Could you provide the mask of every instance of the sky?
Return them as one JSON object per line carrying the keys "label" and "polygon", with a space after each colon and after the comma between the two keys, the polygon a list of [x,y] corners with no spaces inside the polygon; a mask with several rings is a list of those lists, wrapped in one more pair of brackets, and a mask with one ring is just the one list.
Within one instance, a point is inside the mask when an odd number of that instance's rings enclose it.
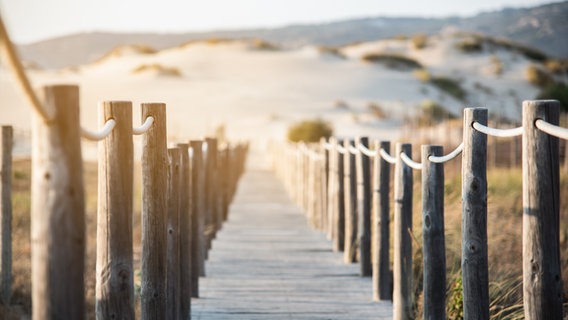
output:
{"label": "sky", "polygon": [[549,0],[380,0],[151,0],[0,0],[0,13],[14,42],[23,44],[74,33],[98,31],[125,32],[182,32],[261,27],[276,27],[300,23],[319,23],[351,18],[374,16],[418,16],[422,17],[471,16],[480,12],[497,10],[506,7],[527,7],[554,2]]}

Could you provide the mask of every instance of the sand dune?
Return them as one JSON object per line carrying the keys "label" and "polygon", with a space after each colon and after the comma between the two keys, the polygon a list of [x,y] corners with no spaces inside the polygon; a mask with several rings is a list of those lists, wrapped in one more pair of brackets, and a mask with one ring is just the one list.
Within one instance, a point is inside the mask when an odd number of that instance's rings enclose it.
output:
{"label": "sand dune", "polygon": [[[318,117],[332,122],[337,135],[350,136],[364,134],[387,139],[396,139],[400,133],[399,127],[403,118],[415,114],[421,103],[427,100],[437,101],[458,116],[464,106],[484,106],[494,113],[512,118],[519,118],[520,100],[533,98],[539,90],[524,79],[524,73],[530,61],[520,54],[498,48],[488,48],[476,53],[462,53],[455,46],[463,38],[453,33],[443,33],[429,38],[425,49],[415,49],[410,40],[386,40],[359,44],[333,50],[311,47],[295,50],[258,50],[258,44],[247,41],[196,42],[150,54],[143,46],[118,48],[95,63],[70,70],[48,71],[29,69],[29,74],[35,86],[60,83],[78,83],[81,87],[81,120],[83,126],[92,130],[97,127],[97,102],[104,100],[130,100],[134,102],[135,125],[139,120],[139,102],[166,102],[168,110],[168,133],[172,139],[185,140],[194,137],[201,137],[213,131],[216,126],[224,124],[230,137],[237,139],[250,139],[265,145],[270,139],[283,139],[288,126],[295,121]],[[419,61],[431,75],[455,78],[468,93],[467,98],[461,101],[430,84],[422,82],[412,71],[394,69],[381,64],[362,61],[362,57],[369,53],[384,53],[401,55]],[[0,70],[2,103],[0,110],[3,121],[25,131],[29,129],[29,108],[4,68]],[[371,102],[379,105],[392,119],[386,120],[373,117],[368,107]],[[492,64],[497,58],[501,64],[502,71],[497,75]],[[178,71],[178,76],[164,76],[165,69]],[[349,108],[337,108],[335,103],[341,99]],[[132,72],[144,66],[154,66],[140,72]]]}

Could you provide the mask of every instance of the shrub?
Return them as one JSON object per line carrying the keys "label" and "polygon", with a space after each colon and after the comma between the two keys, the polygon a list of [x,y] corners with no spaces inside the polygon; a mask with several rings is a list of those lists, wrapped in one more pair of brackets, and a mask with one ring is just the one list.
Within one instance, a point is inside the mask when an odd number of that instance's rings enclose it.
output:
{"label": "shrub", "polygon": [[524,56],[528,59],[539,62],[543,62],[547,60],[548,56],[540,50],[517,43],[507,39],[503,39],[490,37],[485,37],[484,39],[487,43],[513,51],[517,52]]}
{"label": "shrub", "polygon": [[568,73],[568,60],[560,60],[553,59],[545,61],[545,65],[546,69],[551,73],[557,75]]}
{"label": "shrub", "polygon": [[413,75],[422,82],[429,82],[431,79],[432,78],[430,73],[425,69],[418,69],[413,72]]}
{"label": "shrub", "polygon": [[552,85],[554,82],[553,78],[544,70],[535,65],[531,64],[532,65],[529,65],[526,71],[526,76],[528,81],[532,84],[539,87],[543,88],[547,86]]}
{"label": "shrub", "polygon": [[346,59],[346,57],[338,48],[332,47],[323,46],[319,46],[317,49],[320,54],[326,54],[337,57],[337,58]]}
{"label": "shrub", "polygon": [[132,73],[136,74],[139,73],[150,71],[152,71],[156,72],[160,75],[173,76],[177,77],[181,76],[181,73],[178,68],[164,66],[160,64],[155,63],[153,64],[144,64],[140,65],[132,70]]}
{"label": "shrub", "polygon": [[482,41],[478,38],[469,38],[471,39],[466,39],[460,42],[456,43],[455,47],[459,50],[464,53],[474,53],[481,52],[483,49],[483,45]]}
{"label": "shrub", "polygon": [[490,59],[491,67],[492,65],[493,73],[496,75],[502,75],[503,71],[503,64],[501,60],[495,55],[492,55]]}
{"label": "shrub", "polygon": [[318,142],[322,137],[329,138],[333,134],[333,130],[330,124],[320,119],[314,120],[308,120],[297,123],[291,126],[288,130],[288,140],[294,142]]}
{"label": "shrub", "polygon": [[387,115],[382,106],[376,103],[372,102],[370,102],[367,107],[368,107],[369,112],[376,118],[378,119],[382,119],[387,118]]}
{"label": "shrub", "polygon": [[384,65],[389,68],[401,70],[405,70],[422,68],[422,66],[419,62],[415,60],[401,55],[395,54],[373,53],[362,55],[361,59],[364,61],[374,63],[379,63]]}
{"label": "shrub", "polygon": [[280,50],[280,48],[276,45],[261,39],[254,39],[251,44],[251,46],[253,49],[260,50],[273,51]]}
{"label": "shrub", "polygon": [[460,85],[459,81],[451,78],[445,77],[433,77],[430,79],[430,83],[431,83],[438,88],[453,97],[461,101],[465,100],[467,93]]}
{"label": "shrub", "polygon": [[536,98],[540,100],[545,99],[549,99],[558,100],[560,103],[563,111],[568,112],[568,85],[564,83],[555,83],[544,88],[539,94]]}
{"label": "shrub", "polygon": [[412,42],[413,48],[419,50],[424,48],[427,46],[427,42],[428,38],[427,35],[423,34],[419,34],[412,37]]}
{"label": "shrub", "polygon": [[421,114],[418,118],[419,125],[423,126],[427,126],[442,122],[447,119],[452,119],[457,118],[453,114],[449,113],[446,108],[442,105],[434,101],[428,100],[422,102],[420,106]]}

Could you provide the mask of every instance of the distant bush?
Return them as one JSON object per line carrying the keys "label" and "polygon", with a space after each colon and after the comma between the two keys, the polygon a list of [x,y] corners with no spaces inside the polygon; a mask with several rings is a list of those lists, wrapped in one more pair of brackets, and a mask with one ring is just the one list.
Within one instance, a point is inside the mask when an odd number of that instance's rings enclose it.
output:
{"label": "distant bush", "polygon": [[498,38],[490,37],[484,37],[483,40],[490,44],[504,48],[513,51],[520,53],[528,59],[539,62],[545,62],[549,57],[543,52],[535,48],[529,47],[525,45],[517,43],[507,39]]}
{"label": "distant bush", "polygon": [[154,63],[156,64],[144,64],[140,65],[132,70],[132,73],[137,74],[137,73],[150,72],[155,72],[160,75],[173,76],[178,77],[182,75],[179,69],[174,67],[170,67],[164,66],[160,64]]}
{"label": "distant bush", "polygon": [[479,38],[475,37],[476,38],[471,38],[463,40],[462,41],[455,44],[455,47],[459,50],[464,53],[474,53],[481,52],[483,49],[483,44],[481,40]]}
{"label": "distant bush", "polygon": [[557,75],[567,74],[568,72],[568,60],[560,60],[552,59],[546,61],[545,64],[546,69],[551,73]]}
{"label": "distant bush", "polygon": [[413,72],[413,75],[422,82],[428,82],[430,81],[432,76],[431,75],[428,70],[424,69],[418,69]]}
{"label": "distant bush", "polygon": [[253,49],[260,50],[273,51],[280,50],[280,47],[267,41],[260,39],[254,39],[251,44],[251,46]]}
{"label": "distant bush", "polygon": [[379,63],[384,65],[389,68],[401,70],[406,70],[422,68],[422,66],[419,62],[415,60],[402,55],[393,54],[375,53],[370,53],[365,55],[360,58],[364,61],[374,63]]}
{"label": "distant bush", "polygon": [[526,73],[526,77],[529,82],[534,85],[543,88],[553,84],[554,80],[550,74],[541,68],[532,64],[527,67]]}
{"label": "distant bush", "polygon": [[549,100],[547,99],[558,100],[561,104],[562,110],[568,113],[568,85],[564,83],[555,83],[544,88],[538,95],[535,99],[544,100]]}
{"label": "distant bush", "polygon": [[319,46],[317,49],[320,54],[326,54],[334,56],[342,59],[346,59],[346,57],[338,48],[332,47],[323,46]]}
{"label": "distant bush", "polygon": [[503,64],[501,60],[496,55],[492,55],[490,59],[491,67],[492,65],[492,70],[495,75],[502,75],[503,73]]}
{"label": "distant bush", "polygon": [[376,103],[372,102],[370,102],[367,106],[367,107],[369,111],[375,118],[379,119],[383,119],[388,117],[382,106]]}
{"label": "distant bush", "polygon": [[426,126],[436,124],[448,119],[452,119],[457,118],[453,114],[449,113],[446,108],[442,105],[434,101],[426,100],[421,103],[420,108],[421,113],[419,117],[418,116],[418,121],[419,125]]}
{"label": "distant bush", "polygon": [[427,46],[428,36],[424,34],[420,34],[413,36],[411,41],[412,41],[413,48],[419,50],[424,48]]}
{"label": "distant bush", "polygon": [[294,142],[317,142],[323,137],[328,138],[332,136],[333,130],[330,124],[320,119],[314,120],[308,120],[297,123],[291,126],[288,130],[288,140]]}
{"label": "distant bush", "polygon": [[452,79],[453,78],[444,77],[438,76],[440,77],[432,77],[429,82],[439,89],[445,92],[451,96],[461,101],[465,100],[467,93],[461,86],[458,80]]}

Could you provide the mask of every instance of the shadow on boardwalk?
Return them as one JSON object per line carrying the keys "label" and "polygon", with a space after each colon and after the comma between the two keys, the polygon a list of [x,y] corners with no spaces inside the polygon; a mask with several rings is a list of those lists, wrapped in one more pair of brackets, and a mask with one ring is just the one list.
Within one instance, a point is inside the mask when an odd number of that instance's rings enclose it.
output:
{"label": "shadow on boardwalk", "polygon": [[309,228],[304,215],[289,199],[280,183],[269,171],[248,171],[244,175],[230,213],[230,217],[215,241],[206,266],[207,278],[200,278],[200,298],[192,300],[192,319],[392,319],[392,306],[390,302],[372,302],[371,278],[359,278],[357,264],[345,265],[342,261],[342,254],[331,252],[331,244],[324,235]]}

